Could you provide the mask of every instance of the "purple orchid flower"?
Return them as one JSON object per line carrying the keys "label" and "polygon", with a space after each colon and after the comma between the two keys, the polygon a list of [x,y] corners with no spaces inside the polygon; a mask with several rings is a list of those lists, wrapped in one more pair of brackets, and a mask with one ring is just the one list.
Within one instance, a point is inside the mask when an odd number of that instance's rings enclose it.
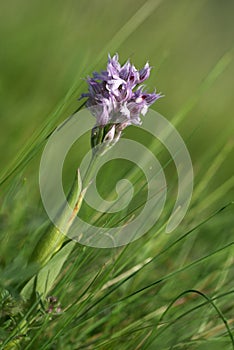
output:
{"label": "purple orchid flower", "polygon": [[[116,142],[119,138],[123,129],[130,125],[141,125],[141,115],[145,115],[149,107],[158,99],[163,96],[159,93],[146,93],[144,85],[138,85],[149,78],[151,69],[148,62],[145,65],[141,70],[137,70],[134,65],[131,64],[129,60],[121,67],[117,53],[112,58],[109,54],[106,70],[99,73],[94,71],[93,77],[87,79],[88,87],[88,93],[82,94],[80,98],[87,98],[86,106],[95,117],[96,121],[95,132],[91,133],[97,137],[100,143],[107,140]],[[97,142],[93,140],[91,145],[96,145]],[[99,135],[102,130],[102,137]]]}

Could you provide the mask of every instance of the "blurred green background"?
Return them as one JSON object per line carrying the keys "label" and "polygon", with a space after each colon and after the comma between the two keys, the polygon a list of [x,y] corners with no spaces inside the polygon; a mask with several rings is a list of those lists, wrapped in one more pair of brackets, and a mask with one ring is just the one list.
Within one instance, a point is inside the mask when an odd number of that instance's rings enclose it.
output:
{"label": "blurred green background", "polygon": [[[150,92],[155,88],[166,96],[151,107],[173,123],[181,134],[191,155],[195,174],[195,190],[190,208],[182,223],[172,235],[165,235],[163,226],[173,206],[177,188],[176,172],[172,162],[167,164],[169,156],[165,150],[157,153],[158,159],[165,168],[166,178],[170,177],[168,197],[163,216],[144,238],[118,250],[104,250],[77,246],[68,261],[69,271],[65,269],[52,292],[59,296],[64,309],[74,302],[74,316],[72,308],[54,323],[45,323],[42,338],[37,338],[41,330],[32,324],[31,337],[35,336],[36,348],[43,349],[42,343],[53,344],[53,337],[57,337],[61,329],[65,329],[63,337],[54,346],[59,349],[77,348],[84,341],[87,345],[101,335],[100,342],[116,332],[126,338],[124,349],[133,349],[135,330],[142,324],[143,330],[149,319],[150,328],[165,307],[182,292],[195,288],[203,291],[212,297],[233,290],[233,253],[229,248],[233,235],[233,215],[227,203],[233,199],[233,147],[234,75],[234,0],[90,0],[57,0],[45,1],[14,0],[0,2],[0,185],[0,210],[0,285],[13,290],[28,272],[24,264],[49,220],[41,202],[38,181],[40,157],[48,134],[82,104],[77,98],[88,89],[85,79],[88,75],[105,68],[108,54],[118,53],[122,64],[129,58],[140,69],[148,60],[154,68],[147,85]],[[216,312],[198,308],[196,315],[188,313],[188,320],[183,318],[174,328],[174,309],[169,321],[169,329],[148,349],[167,348],[163,344],[182,348],[185,334],[192,342],[195,330],[201,341],[205,340],[203,330],[208,330],[207,342],[198,347],[183,347],[202,350],[215,349],[229,349],[230,341],[223,328],[215,328],[220,322]],[[64,171],[64,186],[67,190],[82,157],[90,147],[88,132],[72,148],[65,162]],[[155,259],[138,274],[122,284],[109,295],[109,288],[99,304],[99,293],[107,282],[144,262],[149,256]],[[106,188],[101,187],[101,193],[105,196],[125,171],[132,170],[130,165],[118,164],[104,167]],[[229,294],[216,302],[233,328],[233,296]],[[76,320],[77,306],[87,282],[91,286],[90,293],[80,311],[84,317],[82,322]],[[133,136],[146,143],[150,140],[139,128],[129,127],[124,136]],[[142,183],[145,178],[141,175],[140,182],[135,181],[137,192],[136,204],[146,197]],[[176,315],[196,304],[197,298],[190,298],[175,311]],[[83,205],[81,212],[90,220],[95,219]],[[93,312],[94,318],[85,315],[86,305]],[[127,328],[133,321],[132,338]],[[122,338],[116,337],[116,350]],[[71,320],[78,328],[69,328]],[[220,214],[211,217],[216,210],[220,210]],[[108,342],[102,349],[110,349]],[[226,204],[228,210],[222,210]],[[152,309],[157,313],[152,316]],[[98,180],[103,183],[101,175]]]}
{"label": "blurred green background", "polygon": [[[155,88],[166,96],[152,107],[175,123],[189,148],[195,168],[201,157],[208,149],[218,152],[233,133],[233,112],[234,108],[233,89],[234,64],[233,60],[234,30],[233,16],[234,4],[233,0],[198,0],[194,1],[182,0],[126,0],[112,1],[108,0],[76,1],[38,1],[14,0],[10,2],[0,1],[0,40],[1,44],[0,65],[1,69],[0,80],[0,116],[1,120],[0,139],[0,148],[1,175],[5,173],[21,148],[27,143],[31,135],[51,121],[48,131],[63,120],[81,104],[76,101],[82,91],[86,91],[86,84],[83,79],[93,71],[105,68],[108,51],[112,54],[118,51],[122,64],[128,57],[139,68],[148,60],[154,68],[148,84],[150,89]],[[217,177],[219,182],[223,182],[229,177],[232,170],[230,165],[232,158],[230,154]],[[54,112],[73,85],[74,89],[65,102],[65,109],[54,118],[48,119]],[[34,173],[38,168],[39,157],[31,168]],[[175,121],[186,113],[186,118],[180,124]]]}

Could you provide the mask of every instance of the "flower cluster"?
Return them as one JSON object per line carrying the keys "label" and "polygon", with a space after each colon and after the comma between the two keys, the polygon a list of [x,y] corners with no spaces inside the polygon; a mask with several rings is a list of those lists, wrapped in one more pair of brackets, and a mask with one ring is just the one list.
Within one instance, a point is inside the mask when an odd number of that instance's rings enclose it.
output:
{"label": "flower cluster", "polygon": [[122,130],[129,125],[141,125],[141,120],[140,115],[145,115],[149,106],[153,104],[156,100],[163,96],[159,93],[146,93],[145,86],[141,84],[149,77],[151,68],[147,62],[142,70],[138,70],[128,60],[122,67],[118,60],[118,53],[111,58],[109,54],[106,70],[100,73],[94,72],[92,77],[87,79],[88,85],[88,93],[81,94],[81,98],[87,98],[86,106],[96,118],[96,126],[93,131],[93,135],[99,135],[92,138],[100,139],[99,130],[105,128],[107,130],[103,133],[101,142],[115,139],[116,141],[120,136]]}
{"label": "flower cluster", "polygon": [[49,296],[47,299],[48,304],[47,313],[52,314],[60,314],[62,311],[60,304],[59,302],[58,304],[58,299],[54,296]]}

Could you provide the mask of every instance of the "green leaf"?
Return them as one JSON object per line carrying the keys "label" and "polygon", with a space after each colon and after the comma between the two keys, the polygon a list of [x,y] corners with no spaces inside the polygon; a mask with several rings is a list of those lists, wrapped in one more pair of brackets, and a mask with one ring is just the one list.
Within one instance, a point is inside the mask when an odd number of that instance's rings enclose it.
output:
{"label": "green leaf", "polygon": [[64,246],[47,264],[45,267],[43,267],[36,277],[34,276],[25,286],[22,290],[21,293],[22,296],[27,299],[30,299],[34,292],[40,293],[41,297],[45,297],[51,289],[63,266],[69,255],[77,242],[71,241]]}
{"label": "green leaf", "polygon": [[[45,265],[57,251],[59,251],[67,236],[61,232],[58,228],[51,224],[49,228],[40,239],[32,253],[28,263],[33,263],[37,264],[39,268]],[[68,203],[73,210],[76,206],[81,193],[82,185],[79,169],[78,169],[76,177],[74,181],[70,192],[68,196]],[[64,206],[61,211],[58,218],[57,225],[63,224],[67,225],[66,233],[68,232],[71,219],[70,214],[69,208],[66,202]]]}

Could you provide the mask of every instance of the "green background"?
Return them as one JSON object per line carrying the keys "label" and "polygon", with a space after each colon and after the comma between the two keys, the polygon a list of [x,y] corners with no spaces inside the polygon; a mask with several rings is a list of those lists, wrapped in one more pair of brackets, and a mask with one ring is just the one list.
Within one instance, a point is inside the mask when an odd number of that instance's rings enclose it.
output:
{"label": "green background", "polygon": [[[142,349],[192,349],[200,350],[219,349],[231,350],[231,338],[221,317],[210,303],[199,305],[206,300],[190,289],[201,291],[215,302],[233,329],[233,211],[230,202],[233,198],[233,127],[234,25],[233,21],[234,5],[233,0],[144,0],[38,1],[12,0],[11,2],[1,1],[0,6],[0,201],[0,286],[5,293],[9,293],[13,301],[0,311],[10,317],[14,325],[25,319],[32,328],[27,330],[28,339],[23,336],[23,349],[77,349],[82,348],[119,349],[119,343],[126,350],[138,349],[149,333],[153,329],[151,345]],[[147,85],[150,92],[155,88],[166,96],[151,106],[175,125],[183,138],[191,155],[195,176],[195,190],[189,211],[179,227],[170,236],[164,233],[164,224],[169,216],[175,200],[178,179],[172,162],[166,165],[171,156],[164,151],[156,152],[169,181],[169,194],[162,218],[144,237],[123,248],[102,250],[76,245],[49,293],[58,297],[65,312],[51,322],[47,314],[40,316],[19,303],[17,298],[22,282],[32,273],[30,265],[25,269],[26,262],[38,240],[42,235],[49,220],[41,202],[38,181],[40,158],[48,134],[82,104],[77,98],[87,90],[86,77],[106,67],[107,55],[119,52],[121,64],[129,58],[140,69],[148,60],[153,69]],[[87,133],[71,150],[64,165],[64,186],[68,189],[81,159],[89,148],[89,137]],[[103,169],[104,179],[99,175],[100,190],[105,198],[125,170],[133,170],[123,162]],[[146,179],[134,167],[133,181],[137,193],[136,204],[146,198],[146,192],[142,191]],[[14,335],[14,327],[2,318],[4,329],[0,329],[0,341],[12,336],[22,340],[21,329]],[[143,144],[149,142],[149,136],[140,132],[139,128],[129,127],[124,136],[142,139]],[[89,208],[83,207],[81,213],[90,221],[97,219],[90,215]],[[166,322],[156,330],[161,314]],[[167,315],[163,313],[174,299],[175,302]],[[97,223],[108,224],[105,216]],[[120,219],[117,214],[112,217],[114,221]],[[184,297],[177,299],[182,292]]]}
{"label": "green background", "polygon": [[[234,32],[233,17],[234,5],[233,1],[205,0],[189,1],[185,0],[149,1],[130,0],[110,1],[34,1],[14,0],[9,3],[2,1],[0,5],[0,40],[1,44],[0,65],[1,69],[0,82],[1,127],[0,136],[0,146],[2,150],[0,157],[2,171],[13,160],[19,150],[37,129],[41,127],[74,83],[79,86],[66,104],[67,110],[59,115],[59,121],[65,119],[79,104],[76,100],[81,92],[86,90],[86,83],[83,79],[93,71],[105,68],[108,51],[112,54],[118,51],[122,64],[128,57],[139,69],[148,59],[153,68],[148,86],[164,93],[165,97],[152,107],[171,121],[175,115],[182,113],[191,102],[193,106],[188,112],[186,121],[177,126],[188,146],[195,164],[205,150],[221,146],[216,140],[228,138],[233,128],[233,111],[234,107],[233,90],[234,65],[233,60],[233,42]],[[214,74],[218,76],[203,90],[201,85],[218,62],[221,63]],[[224,174],[228,174],[229,160],[223,167],[220,176],[224,181]]]}

